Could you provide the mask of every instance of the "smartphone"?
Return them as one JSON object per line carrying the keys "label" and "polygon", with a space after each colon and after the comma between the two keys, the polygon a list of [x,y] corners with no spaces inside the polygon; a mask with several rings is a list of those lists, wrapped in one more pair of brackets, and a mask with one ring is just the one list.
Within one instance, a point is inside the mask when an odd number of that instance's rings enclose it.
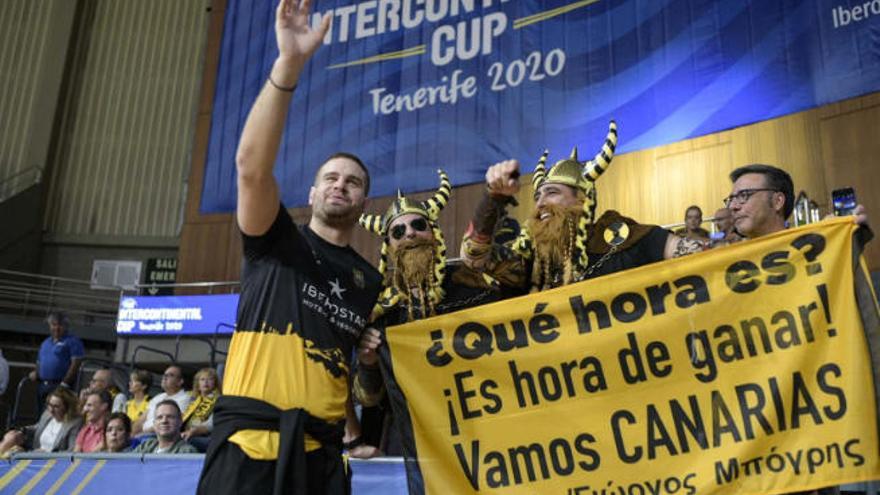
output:
{"label": "smartphone", "polygon": [[837,216],[846,216],[851,215],[857,204],[854,190],[850,187],[833,190],[832,193],[832,199],[834,214]]}

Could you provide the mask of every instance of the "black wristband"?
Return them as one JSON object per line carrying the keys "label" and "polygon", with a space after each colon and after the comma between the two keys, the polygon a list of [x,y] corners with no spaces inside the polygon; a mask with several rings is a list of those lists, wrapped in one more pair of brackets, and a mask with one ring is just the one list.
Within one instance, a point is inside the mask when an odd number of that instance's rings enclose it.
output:
{"label": "black wristband", "polygon": [[284,87],[279,85],[275,82],[273,80],[271,74],[270,74],[268,78],[269,83],[275,88],[280,91],[285,92],[292,93],[296,90],[297,84],[292,85],[294,86],[288,87]]}
{"label": "black wristband", "polygon": [[355,438],[347,442],[343,442],[343,446],[346,450],[350,450],[366,443],[364,438],[361,434]]}

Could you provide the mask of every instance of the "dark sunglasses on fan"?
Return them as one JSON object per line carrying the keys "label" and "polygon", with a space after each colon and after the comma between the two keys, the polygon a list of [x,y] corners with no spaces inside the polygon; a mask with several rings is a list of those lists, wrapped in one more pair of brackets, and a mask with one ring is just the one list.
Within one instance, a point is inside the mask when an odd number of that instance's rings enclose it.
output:
{"label": "dark sunglasses on fan", "polygon": [[[390,234],[393,239],[398,240],[402,239],[405,235],[407,230],[407,223],[399,223],[391,228]],[[410,221],[408,225],[416,232],[422,232],[428,230],[428,223],[426,219],[420,217]]]}

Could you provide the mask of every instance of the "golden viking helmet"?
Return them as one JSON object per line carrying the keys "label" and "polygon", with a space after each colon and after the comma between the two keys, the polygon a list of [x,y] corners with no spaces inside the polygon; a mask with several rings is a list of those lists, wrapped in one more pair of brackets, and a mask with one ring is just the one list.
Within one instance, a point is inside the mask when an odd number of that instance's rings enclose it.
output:
{"label": "golden viking helmet", "polygon": [[556,162],[548,171],[546,167],[546,162],[549,151],[544,152],[537,165],[532,180],[532,184],[535,191],[546,183],[563,184],[574,188],[588,195],[598,177],[605,171],[612,161],[617,142],[617,127],[616,122],[612,120],[609,124],[609,129],[604,143],[601,149],[592,160],[584,162],[579,161],[577,154],[577,147],[574,147],[569,157]]}
{"label": "golden viking helmet", "polygon": [[440,180],[440,185],[437,191],[431,197],[424,201],[414,201],[404,197],[398,190],[398,197],[389,207],[384,215],[362,214],[359,220],[360,225],[367,230],[383,237],[387,235],[388,226],[397,218],[403,215],[413,213],[423,216],[429,220],[432,224],[436,222],[442,209],[446,206],[451,194],[451,186],[447,174],[442,170],[437,170]]}

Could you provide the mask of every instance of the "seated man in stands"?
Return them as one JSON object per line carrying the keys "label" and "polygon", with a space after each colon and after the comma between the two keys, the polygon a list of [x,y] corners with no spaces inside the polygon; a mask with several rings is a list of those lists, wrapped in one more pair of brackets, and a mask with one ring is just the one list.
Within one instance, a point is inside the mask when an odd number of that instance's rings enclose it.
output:
{"label": "seated man in stands", "polygon": [[711,235],[712,240],[710,244],[712,248],[725,246],[743,240],[743,237],[738,234],[735,229],[732,212],[727,207],[718,209],[715,213],[713,222],[717,231]]}
{"label": "seated man in stands", "polygon": [[109,392],[106,391],[94,392],[88,394],[83,410],[86,422],[77,436],[74,452],[83,453],[97,452],[105,449],[104,438],[104,431],[110,412],[110,408],[111,400]]}
{"label": "seated man in stands", "polygon": [[198,453],[196,449],[181,437],[181,411],[176,401],[167,398],[156,405],[154,426],[156,437],[145,440],[136,447],[134,452],[139,453],[173,454],[184,453]]}
{"label": "seated man in stands", "polygon": [[193,400],[183,414],[183,428],[182,437],[189,442],[201,452],[204,452],[207,448],[213,426],[213,416],[214,406],[220,394],[220,386],[218,374],[213,368],[203,368],[195,374],[192,394]]}
{"label": "seated man in stands", "polygon": [[114,412],[109,417],[105,430],[105,451],[113,453],[122,453],[131,451],[131,441],[132,423],[126,414],[121,412]]}
{"label": "seated man in stands", "polygon": [[125,411],[126,403],[127,399],[125,395],[118,390],[113,384],[111,370],[107,368],[96,370],[89,383],[89,387],[80,391],[80,400],[83,404],[87,396],[90,392],[98,392],[106,390],[110,393],[112,400],[111,412],[121,412]]}
{"label": "seated man in stands", "polygon": [[164,372],[161,384],[163,392],[150,400],[146,414],[134,427],[135,434],[154,433],[154,421],[156,409],[159,403],[169,399],[176,402],[180,410],[186,410],[189,404],[192,400],[192,396],[183,389],[184,381],[182,369],[176,365],[170,365]]}

